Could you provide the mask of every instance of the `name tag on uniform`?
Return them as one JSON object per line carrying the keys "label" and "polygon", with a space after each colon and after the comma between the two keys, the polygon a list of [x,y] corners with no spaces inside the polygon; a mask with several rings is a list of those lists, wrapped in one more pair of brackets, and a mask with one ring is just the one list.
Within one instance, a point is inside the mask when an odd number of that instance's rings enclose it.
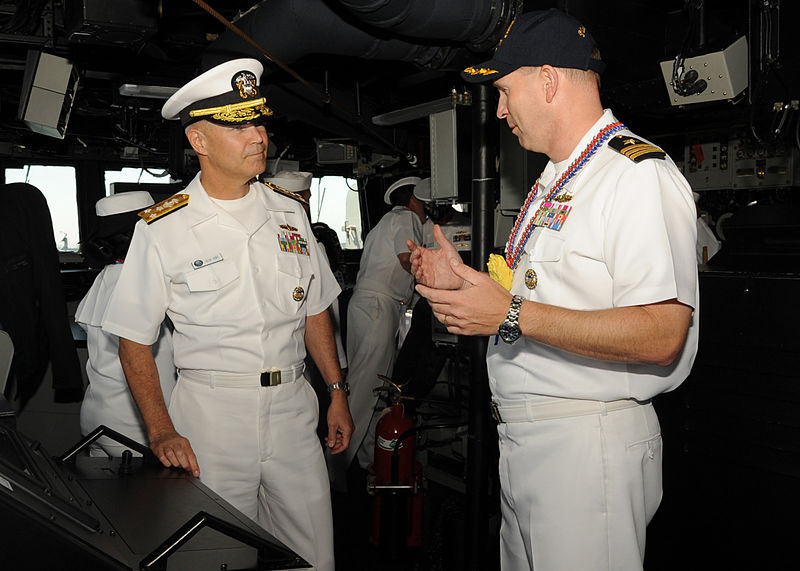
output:
{"label": "name tag on uniform", "polygon": [[310,253],[307,240],[298,232],[283,230],[278,234],[278,238],[280,249],[283,252],[309,256]]}
{"label": "name tag on uniform", "polygon": [[537,226],[547,228],[552,230],[559,231],[563,225],[573,206],[565,204],[560,204],[552,201],[544,202],[534,219],[533,223]]}
{"label": "name tag on uniform", "polygon": [[202,259],[197,259],[192,262],[192,268],[195,270],[206,267],[207,266],[222,261],[223,257],[221,253],[216,254],[216,255]]}

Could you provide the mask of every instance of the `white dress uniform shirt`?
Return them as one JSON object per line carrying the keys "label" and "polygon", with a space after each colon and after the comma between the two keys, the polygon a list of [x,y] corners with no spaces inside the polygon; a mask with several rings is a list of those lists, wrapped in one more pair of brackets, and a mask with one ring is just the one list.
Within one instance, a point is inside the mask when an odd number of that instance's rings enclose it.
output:
{"label": "white dress uniform shirt", "polygon": [[[533,301],[576,310],[594,310],[648,304],[675,298],[696,310],[698,286],[695,256],[695,207],[689,185],[669,157],[636,163],[604,144],[566,186],[572,208],[560,231],[538,227],[531,235],[514,275],[511,292]],[[492,394],[502,402],[538,396],[608,401],[631,398],[643,400],[676,387],[688,376],[696,353],[699,315],[695,312],[683,351],[671,367],[607,362],[583,357],[544,345],[522,336],[514,345],[491,340],[486,357]],[[550,161],[541,175],[539,194],[527,211],[531,218],[556,180],[603,126],[617,121],[608,109],[559,169]],[[525,285],[525,272],[534,270],[539,284],[532,290]],[[625,130],[616,134],[631,134]]]}
{"label": "white dress uniform shirt", "polygon": [[165,311],[174,324],[175,365],[180,369],[195,369],[239,373],[251,373],[274,369],[288,369],[302,361],[305,355],[305,316],[323,312],[341,291],[328,266],[319,254],[317,244],[300,204],[257,183],[250,185],[258,198],[259,207],[254,210],[248,231],[228,213],[215,206],[200,186],[199,174],[184,191],[190,197],[185,212],[170,213],[148,225],[140,221],[131,244],[121,280],[103,323],[103,329],[141,344],[150,345],[155,341]]}
{"label": "white dress uniform shirt", "polygon": [[[74,320],[87,332],[87,347],[88,357],[86,368],[89,383],[82,402],[80,412],[81,433],[86,436],[100,425],[104,425],[144,445],[149,445],[145,428],[134,399],[130,392],[118,355],[119,341],[117,336],[101,331],[102,318],[122,270],[122,264],[111,264],[103,268],[78,306]],[[176,379],[171,332],[164,321],[160,326],[158,337],[153,347],[153,352],[165,401],[168,405]],[[127,447],[103,436],[95,442],[108,454],[115,457],[120,456]]]}
{"label": "white dress uniform shirt", "polygon": [[[678,386],[688,375],[697,349],[697,272],[695,258],[695,208],[689,186],[670,159],[649,158],[637,163],[604,144],[565,187],[572,208],[559,231],[539,226],[532,233],[513,276],[511,292],[535,301],[576,310],[594,310],[647,304],[674,299],[696,309],[682,353],[670,367],[620,363],[592,359],[552,348],[522,336],[516,343],[490,342],[487,355],[490,388],[501,410],[533,410],[531,421],[498,423],[502,517],[501,534],[501,569],[549,571],[565,569],[641,569],[644,555],[645,531],[661,500],[661,440],[659,423],[652,404],[639,405],[634,401],[620,401],[626,408],[611,410],[593,401],[644,400]],[[603,127],[616,121],[607,110],[564,163],[548,163],[540,178],[539,197],[530,205],[526,218],[532,217],[556,180]],[[542,410],[556,411],[547,417]]]}
{"label": "white dress uniform shirt", "polygon": [[[188,438],[197,457],[202,481],[321,571],[334,571],[330,491],[323,453],[317,434],[318,406],[315,393],[302,374],[306,317],[326,311],[341,290],[318,248],[306,216],[299,203],[253,182],[243,201],[253,207],[245,214],[233,204],[218,207],[202,188],[199,174],[183,192],[189,196],[189,204],[148,224],[142,221],[137,225],[120,280],[103,322],[104,330],[147,346],[157,338],[159,324],[165,312],[173,322],[175,357],[180,376],[168,410],[177,431]],[[259,386],[259,372],[281,369],[281,385]]]}

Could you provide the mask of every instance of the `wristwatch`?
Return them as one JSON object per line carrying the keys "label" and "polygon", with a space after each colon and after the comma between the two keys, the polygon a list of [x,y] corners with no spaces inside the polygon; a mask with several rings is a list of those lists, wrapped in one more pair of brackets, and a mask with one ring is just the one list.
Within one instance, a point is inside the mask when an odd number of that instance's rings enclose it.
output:
{"label": "wristwatch", "polygon": [[520,295],[513,295],[511,303],[506,318],[500,325],[498,329],[498,334],[503,341],[510,344],[515,342],[521,335],[521,331],[518,322],[519,314],[523,299]]}
{"label": "wristwatch", "polygon": [[347,396],[350,394],[350,389],[348,381],[342,381],[334,383],[328,385],[328,392],[331,393],[336,390],[343,390]]}

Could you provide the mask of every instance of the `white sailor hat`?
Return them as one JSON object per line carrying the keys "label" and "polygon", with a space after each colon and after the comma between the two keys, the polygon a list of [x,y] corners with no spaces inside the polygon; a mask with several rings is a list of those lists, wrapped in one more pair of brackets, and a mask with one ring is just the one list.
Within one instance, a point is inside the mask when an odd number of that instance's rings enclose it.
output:
{"label": "white sailor hat", "polygon": [[426,203],[431,201],[431,177],[426,177],[416,184],[415,189],[414,187],[413,195],[419,200]]}
{"label": "white sailor hat", "polygon": [[262,120],[273,113],[266,105],[259,88],[260,77],[263,71],[263,66],[258,60],[250,58],[241,58],[222,63],[207,71],[190,81],[170,97],[162,108],[162,116],[168,120],[180,119],[183,127],[200,120],[206,120],[223,125],[240,125]]}
{"label": "white sailor hat", "polygon": [[409,177],[405,177],[400,179],[391,185],[386,191],[384,195],[384,202],[389,205],[392,204],[390,199],[393,192],[399,188],[404,186],[411,185],[416,187],[421,181],[420,177],[411,176]]}
{"label": "white sailor hat", "polygon": [[111,195],[100,199],[96,202],[95,209],[97,217],[103,217],[130,212],[137,212],[146,208],[154,204],[154,200],[150,193],[145,191],[131,191]]}
{"label": "white sailor hat", "polygon": [[313,176],[311,172],[297,171],[280,171],[265,181],[286,190],[297,193],[309,190]]}

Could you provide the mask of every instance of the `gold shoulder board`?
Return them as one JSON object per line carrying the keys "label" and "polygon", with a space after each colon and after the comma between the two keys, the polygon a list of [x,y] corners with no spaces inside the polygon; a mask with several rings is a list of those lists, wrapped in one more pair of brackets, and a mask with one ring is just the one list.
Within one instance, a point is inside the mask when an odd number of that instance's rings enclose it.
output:
{"label": "gold shoulder board", "polygon": [[142,218],[147,224],[149,224],[189,204],[189,194],[176,194],[138,213],[138,216]]}
{"label": "gold shoulder board", "polygon": [[293,192],[286,190],[281,187],[270,182],[264,182],[265,186],[271,189],[277,193],[281,194],[299,202],[308,205],[309,203],[306,199],[299,195]]}
{"label": "gold shoulder board", "polygon": [[608,145],[628,158],[637,163],[647,159],[657,158],[658,159],[665,159],[666,153],[658,147],[634,137],[623,135],[617,135],[610,140]]}

